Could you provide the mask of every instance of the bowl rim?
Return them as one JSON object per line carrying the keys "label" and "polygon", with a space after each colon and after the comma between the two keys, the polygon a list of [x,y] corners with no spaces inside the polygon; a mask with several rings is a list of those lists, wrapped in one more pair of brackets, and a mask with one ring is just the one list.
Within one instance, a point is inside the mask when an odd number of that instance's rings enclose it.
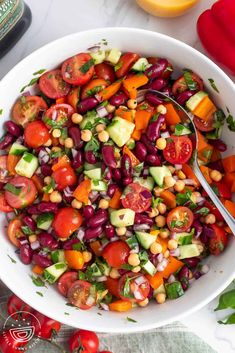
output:
{"label": "bowl rim", "polygon": [[[93,34],[97,35],[97,31],[103,32],[108,31],[109,33],[116,32],[124,33],[125,32],[129,32],[135,34],[141,33],[147,35],[156,36],[156,40],[158,38],[165,39],[181,47],[185,48],[185,50],[190,51],[195,57],[199,57],[205,62],[216,70],[222,78],[231,88],[235,92],[235,87],[234,83],[231,79],[221,68],[205,55],[189,45],[168,35],[157,32],[138,28],[122,27],[96,27],[98,28],[72,33],[53,40],[37,49],[28,55],[18,63],[0,80],[0,86],[3,86],[4,84],[12,74],[18,67],[24,66],[35,57],[43,50],[50,48],[51,45],[55,45],[60,43],[60,41],[74,37],[77,35],[89,34]],[[210,295],[189,309],[173,316],[172,319],[164,319],[159,322],[134,326],[126,326],[124,332],[124,328],[118,327],[113,328],[111,325],[104,330],[102,326],[98,327],[89,322],[83,322],[82,327],[84,329],[93,330],[97,332],[118,333],[130,333],[139,332],[156,328],[168,324],[186,317],[201,309],[210,302],[217,296],[231,283],[235,276],[235,267],[234,272]],[[3,271],[4,272],[0,272],[0,278],[5,285],[14,293],[28,304],[31,305],[27,300],[25,300],[20,289],[10,280],[10,276],[7,276],[7,273]],[[60,322],[67,325],[71,325],[69,317],[58,315]],[[47,316],[47,311],[45,307],[33,304],[33,308],[34,308],[43,314]],[[56,312],[53,319],[58,320]]]}

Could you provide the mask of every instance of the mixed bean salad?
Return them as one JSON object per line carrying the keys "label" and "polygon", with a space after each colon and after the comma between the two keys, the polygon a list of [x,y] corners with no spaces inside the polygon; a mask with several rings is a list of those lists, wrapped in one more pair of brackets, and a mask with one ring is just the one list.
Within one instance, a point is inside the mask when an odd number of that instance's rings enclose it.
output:
{"label": "mixed bean salad", "polygon": [[226,145],[219,137],[225,118],[223,111],[217,108],[206,91],[202,79],[189,69],[184,69],[180,77],[173,79],[175,74],[171,64],[166,58],[150,57],[146,58],[132,52],[122,53],[117,49],[105,50],[94,48],[88,52],[80,53],[68,59],[59,67],[51,71],[40,70],[34,82],[37,94],[25,92],[18,98],[12,108],[10,119],[4,123],[5,133],[0,142],[0,179],[1,185],[0,210],[6,213],[8,221],[7,235],[23,263],[32,266],[33,282],[54,284],[71,305],[86,310],[97,304],[102,309],[123,312],[135,306],[145,307],[152,298],[158,304],[183,296],[193,281],[208,272],[209,268],[204,259],[210,255],[219,255],[227,246],[230,231],[219,212],[201,187],[190,165],[193,152],[193,135],[189,123],[181,123],[182,112],[167,99],[162,99],[151,91],[144,94],[139,91],[145,88],[156,89],[176,99],[179,104],[191,113],[198,131],[198,157],[201,169],[206,179],[231,213],[235,216],[235,205],[231,200],[235,187],[235,156],[222,158],[220,153],[226,151]]}

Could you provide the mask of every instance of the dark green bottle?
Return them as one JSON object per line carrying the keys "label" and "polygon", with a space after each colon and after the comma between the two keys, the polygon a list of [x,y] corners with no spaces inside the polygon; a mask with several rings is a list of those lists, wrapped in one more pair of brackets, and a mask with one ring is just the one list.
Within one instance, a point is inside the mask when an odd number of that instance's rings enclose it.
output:
{"label": "dark green bottle", "polygon": [[28,6],[21,0],[0,0],[0,58],[4,56],[16,43],[21,37],[29,27],[31,22],[32,16],[31,12]]}

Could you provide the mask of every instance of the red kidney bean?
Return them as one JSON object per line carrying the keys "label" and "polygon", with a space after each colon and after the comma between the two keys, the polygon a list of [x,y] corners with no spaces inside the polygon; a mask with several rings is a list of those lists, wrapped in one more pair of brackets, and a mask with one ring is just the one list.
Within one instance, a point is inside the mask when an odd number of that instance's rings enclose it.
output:
{"label": "red kidney bean", "polygon": [[178,278],[180,281],[184,278],[186,278],[188,281],[190,274],[190,272],[188,267],[187,266],[183,266],[181,270],[179,271]]}
{"label": "red kidney bean", "polygon": [[155,142],[158,137],[159,139],[160,133],[160,129],[162,125],[163,125],[165,121],[165,117],[164,116],[160,114],[157,120],[150,123],[148,126],[146,133],[147,136],[150,141]]}
{"label": "red kidney bean", "polygon": [[197,267],[198,263],[199,265],[200,259],[196,257],[191,257],[193,258],[188,258],[183,261],[187,264],[188,267],[189,265],[189,268],[193,268]]}
{"label": "red kidney bean", "polygon": [[148,92],[150,93],[146,93],[145,98],[147,102],[156,106],[157,106],[163,103],[164,102],[163,99],[159,98],[156,94],[152,93]]}
{"label": "red kidney bean", "polygon": [[216,140],[211,139],[210,138],[209,143],[212,145],[221,152],[223,152],[227,150],[227,145],[220,139],[214,139]]}
{"label": "red kidney bean", "polygon": [[117,106],[124,105],[128,98],[124,92],[120,91],[118,92],[113,96],[109,99],[109,103],[114,106]]}
{"label": "red kidney bean", "polygon": [[64,242],[63,245],[63,249],[66,250],[73,250],[73,245],[80,243],[79,239],[75,238],[71,239],[70,239]]}
{"label": "red kidney bean", "polygon": [[43,232],[38,235],[38,239],[42,247],[46,247],[50,249],[51,250],[55,250],[59,245],[57,241],[56,241],[52,235],[46,232]]}
{"label": "red kidney bean", "polygon": [[154,80],[149,84],[149,88],[151,89],[160,91],[162,89],[167,86],[168,82],[167,84],[167,81],[162,78],[158,78]]}
{"label": "red kidney bean", "polygon": [[104,228],[105,234],[108,239],[110,239],[115,236],[115,230],[114,226],[109,223],[110,224],[106,224]]}
{"label": "red kidney bean", "polygon": [[52,172],[52,169],[50,165],[46,164],[42,165],[41,166],[41,173],[45,176],[51,176]]}
{"label": "red kidney bean", "polygon": [[27,209],[27,212],[32,215],[38,215],[42,213],[38,210],[37,205],[31,205],[33,206],[29,206]]}
{"label": "red kidney bean", "polygon": [[77,108],[78,113],[83,114],[84,114],[88,111],[93,109],[94,108],[99,104],[98,100],[94,97],[90,97],[88,98],[87,98],[78,103]]}
{"label": "red kidney bean", "polygon": [[81,132],[79,127],[75,126],[72,126],[68,128],[68,135],[72,138],[74,145],[75,148],[79,148],[83,147],[84,143],[81,139]]}
{"label": "red kidney bean", "polygon": [[20,247],[20,258],[22,262],[23,263],[27,265],[31,263],[32,262],[33,252],[29,244],[25,244]]}
{"label": "red kidney bean", "polygon": [[119,169],[114,169],[112,172],[112,176],[115,181],[120,181],[122,177],[121,172],[122,171],[118,168]]}
{"label": "red kidney bean", "polygon": [[156,154],[158,151],[156,147],[152,144],[146,135],[147,134],[142,134],[141,139],[141,141],[145,146],[148,152],[148,153],[152,154]]}
{"label": "red kidney bean", "polygon": [[93,152],[94,151],[89,150],[87,151],[85,151],[84,156],[86,161],[90,164],[95,164],[97,161],[97,159]]}
{"label": "red kidney bean", "polygon": [[[173,68],[172,64],[168,62],[167,68],[166,68],[161,76],[161,77],[165,79],[169,79],[170,75],[171,76],[173,69]],[[159,59],[160,58],[152,57],[148,57],[147,59],[150,64],[154,64],[158,63]]]}
{"label": "red kidney bean", "polygon": [[32,231],[35,231],[37,227],[36,223],[30,216],[24,215],[22,218],[22,220],[24,224],[25,225],[29,227]]}
{"label": "red kidney bean", "polygon": [[132,174],[133,169],[132,166],[131,160],[129,156],[130,155],[124,154],[121,159],[121,168],[122,174],[126,177],[130,177]]}
{"label": "red kidney bean", "polygon": [[133,180],[131,176],[126,176],[128,177],[123,178],[122,183],[125,187],[126,186],[130,184],[130,182],[131,184]]}
{"label": "red kidney bean", "polygon": [[81,167],[83,163],[83,156],[81,151],[77,151],[76,155],[75,156],[72,161],[72,167],[75,169],[77,169]]}
{"label": "red kidney bean", "polygon": [[17,137],[21,136],[22,132],[20,127],[15,123],[12,121],[6,121],[4,125],[4,126],[7,131],[7,132],[16,137]]}
{"label": "red kidney bean", "polygon": [[0,144],[0,150],[4,150],[5,149],[12,143],[14,139],[13,135],[10,134],[6,134],[6,135],[2,137]]}
{"label": "red kidney bean", "polygon": [[107,167],[104,171],[103,176],[104,179],[108,181],[112,179],[112,177],[111,168]]}
{"label": "red kidney bean", "polygon": [[44,268],[48,267],[52,265],[52,261],[46,256],[38,254],[33,254],[33,258],[32,259],[35,264],[43,268]]}
{"label": "red kidney bean", "polygon": [[42,202],[37,205],[38,210],[43,213],[50,212],[55,213],[58,211],[58,207],[57,204],[50,202]]}
{"label": "red kidney bean", "polygon": [[87,221],[87,226],[93,228],[95,228],[101,226],[107,222],[109,217],[108,212],[105,210],[99,210],[94,216]]}
{"label": "red kidney bean", "polygon": [[118,187],[116,184],[110,184],[108,187],[107,191],[107,195],[111,198],[112,198],[115,192]]}
{"label": "red kidney bean", "polygon": [[172,94],[172,90],[170,86],[166,86],[168,87],[164,87],[161,91],[163,93],[168,96],[171,96]]}
{"label": "red kidney bean", "polygon": [[85,207],[84,205],[83,211],[83,215],[85,219],[87,219],[91,218],[94,214],[95,213],[94,208],[90,205],[86,205]]}
{"label": "red kidney bean", "polygon": [[212,162],[208,164],[208,166],[210,169],[214,169],[220,171],[222,173],[224,173],[224,168],[222,163],[221,160],[217,160],[219,161]]}
{"label": "red kidney bean", "polygon": [[147,164],[151,165],[152,166],[160,166],[161,164],[161,160],[159,156],[157,155],[148,155],[145,160]]}
{"label": "red kidney bean", "polygon": [[185,102],[192,96],[196,93],[194,92],[196,91],[189,90],[185,91],[181,93],[178,94],[176,100],[181,106],[184,106]]}
{"label": "red kidney bean", "polygon": [[147,155],[147,149],[145,145],[141,142],[138,141],[135,146],[134,152],[135,156],[139,159],[138,160],[142,162],[146,160],[145,159]]}
{"label": "red kidney bean", "polygon": [[146,69],[145,73],[149,78],[154,79],[161,76],[167,67],[168,65],[168,61],[165,59],[159,59],[157,63],[152,65],[152,66],[147,69]]}
{"label": "red kidney bean", "polygon": [[106,145],[102,147],[102,154],[103,160],[106,165],[107,166],[111,168],[116,168],[116,161],[114,153],[114,149],[113,146],[109,145]]}
{"label": "red kidney bean", "polygon": [[200,278],[202,275],[203,274],[199,271],[195,271],[193,275],[193,276],[196,280]]}
{"label": "red kidney bean", "polygon": [[89,240],[97,237],[101,235],[103,231],[103,230],[102,226],[96,226],[95,228],[91,227],[93,228],[88,228],[85,230],[85,234],[84,238],[87,240]]}
{"label": "red kidney bean", "polygon": [[137,224],[147,224],[151,226],[152,226],[154,222],[153,219],[149,218],[147,215],[139,214],[141,213],[137,213],[136,212],[135,217],[134,223]]}

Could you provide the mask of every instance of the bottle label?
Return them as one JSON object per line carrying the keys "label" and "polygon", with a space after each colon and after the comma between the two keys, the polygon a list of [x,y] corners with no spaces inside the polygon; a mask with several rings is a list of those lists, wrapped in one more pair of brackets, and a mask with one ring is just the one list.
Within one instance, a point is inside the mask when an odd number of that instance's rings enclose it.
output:
{"label": "bottle label", "polygon": [[24,4],[23,0],[0,0],[0,41],[10,32],[21,18],[24,12]]}

